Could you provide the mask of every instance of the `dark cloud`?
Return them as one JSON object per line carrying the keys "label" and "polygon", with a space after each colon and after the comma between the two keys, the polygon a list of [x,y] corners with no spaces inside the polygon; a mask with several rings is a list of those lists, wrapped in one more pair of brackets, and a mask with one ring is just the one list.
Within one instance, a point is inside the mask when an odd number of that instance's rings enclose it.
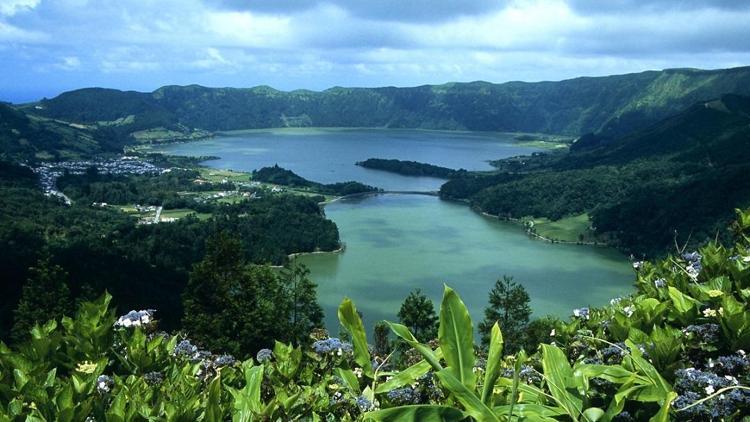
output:
{"label": "dark cloud", "polygon": [[340,0],[320,1],[300,0],[207,0],[208,4],[218,7],[233,10],[246,10],[259,12],[288,14],[297,11],[305,11],[326,4],[334,5],[360,18],[373,20],[407,22],[436,22],[449,20],[459,16],[478,15],[491,11],[501,9],[507,4],[509,0]]}

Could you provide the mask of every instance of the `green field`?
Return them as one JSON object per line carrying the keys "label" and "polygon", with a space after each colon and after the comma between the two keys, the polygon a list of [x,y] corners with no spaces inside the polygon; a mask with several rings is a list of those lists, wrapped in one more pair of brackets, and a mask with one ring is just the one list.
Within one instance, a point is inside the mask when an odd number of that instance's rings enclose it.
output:
{"label": "green field", "polygon": [[206,167],[200,167],[196,169],[200,172],[202,178],[213,183],[220,183],[224,180],[231,182],[248,182],[250,179],[250,174],[248,173],[230,170],[208,168]]}
{"label": "green field", "polygon": [[591,227],[591,223],[588,214],[584,213],[579,215],[566,217],[556,221],[552,221],[546,218],[541,218],[525,219],[526,222],[532,222],[535,233],[547,239],[568,242],[592,242],[603,241],[595,237]]}
{"label": "green field", "polygon": [[160,217],[163,222],[166,219],[172,218],[176,219],[183,218],[189,215],[195,215],[198,219],[203,220],[209,219],[212,215],[208,213],[198,213],[192,209],[182,208],[184,209],[179,209],[163,210]]}

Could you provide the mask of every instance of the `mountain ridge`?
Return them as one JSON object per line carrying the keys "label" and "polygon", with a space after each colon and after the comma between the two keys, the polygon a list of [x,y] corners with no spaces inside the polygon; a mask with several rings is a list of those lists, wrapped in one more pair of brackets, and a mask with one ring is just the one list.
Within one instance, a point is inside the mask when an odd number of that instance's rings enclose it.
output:
{"label": "mountain ridge", "polygon": [[612,136],[620,136],[673,114],[698,101],[717,98],[726,93],[750,95],[750,66],[725,69],[706,70],[694,69],[671,69],[598,77],[580,77],[558,81],[525,82],[513,81],[498,84],[482,81],[458,82],[410,87],[378,87],[374,88],[332,87],[322,91],[303,90],[283,91],[264,85],[247,88],[216,88],[197,85],[166,85],[151,92],[123,91],[106,88],[85,88],[68,92],[24,107],[29,113],[83,123],[114,120],[132,115],[138,128],[181,125],[210,131],[297,126],[422,128],[429,129],[556,133],[572,135],[599,132]]}

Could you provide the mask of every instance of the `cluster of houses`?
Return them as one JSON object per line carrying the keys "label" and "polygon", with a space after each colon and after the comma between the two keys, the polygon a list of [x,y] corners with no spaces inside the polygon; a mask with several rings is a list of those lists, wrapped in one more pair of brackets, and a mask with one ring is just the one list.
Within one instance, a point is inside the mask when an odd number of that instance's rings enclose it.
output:
{"label": "cluster of houses", "polygon": [[60,197],[68,204],[70,204],[70,199],[57,189],[57,179],[64,174],[83,174],[91,168],[96,168],[99,173],[104,174],[158,174],[169,170],[162,169],[148,162],[139,160],[135,157],[124,156],[118,159],[100,160],[85,160],[50,162],[45,162],[33,168],[34,172],[39,176],[40,183],[43,190],[47,195]]}

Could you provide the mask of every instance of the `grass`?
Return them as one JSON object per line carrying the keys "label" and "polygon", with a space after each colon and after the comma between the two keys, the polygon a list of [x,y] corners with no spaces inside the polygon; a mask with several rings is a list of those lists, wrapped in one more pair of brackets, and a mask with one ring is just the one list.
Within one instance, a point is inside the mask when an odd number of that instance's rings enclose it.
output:
{"label": "grass", "polygon": [[526,220],[533,222],[533,226],[537,234],[548,239],[569,242],[577,242],[582,241],[587,242],[602,241],[596,237],[591,229],[591,223],[588,214],[584,213],[579,215],[566,217],[556,221],[552,221],[546,218],[530,218]]}
{"label": "grass", "polygon": [[225,180],[232,182],[249,182],[250,178],[250,173],[242,172],[232,170],[216,169],[204,167],[198,167],[197,169],[200,173],[202,178],[213,183],[219,183]]}
{"label": "grass", "polygon": [[183,218],[189,215],[194,215],[201,220],[205,220],[211,217],[211,214],[207,213],[199,213],[191,209],[183,208],[184,209],[179,209],[163,210],[160,216],[162,220],[170,218],[178,219]]}

